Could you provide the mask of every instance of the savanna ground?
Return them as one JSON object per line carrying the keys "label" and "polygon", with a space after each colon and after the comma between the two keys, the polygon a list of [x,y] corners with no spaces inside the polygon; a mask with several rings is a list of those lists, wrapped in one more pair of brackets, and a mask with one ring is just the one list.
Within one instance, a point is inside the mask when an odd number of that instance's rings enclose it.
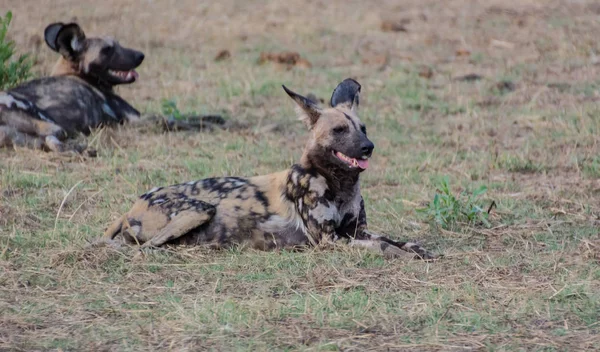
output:
{"label": "savanna ground", "polygon": [[[496,350],[569,351],[600,348],[600,238],[598,234],[600,207],[600,42],[600,6],[593,1],[412,1],[143,1],[3,0],[2,10],[15,13],[10,33],[21,51],[37,52],[36,74],[47,74],[56,58],[40,38],[48,22],[77,20],[88,34],[113,35],[124,44],[146,52],[138,83],[118,91],[144,113],[160,113],[162,99],[175,99],[182,112],[219,113],[250,126],[242,130],[207,133],[139,133],[135,130],[99,131],[89,139],[100,155],[87,160],[22,149],[0,151],[0,350],[466,350]],[[446,258],[432,263],[387,259],[348,247],[302,252],[212,251],[194,248],[181,248],[139,256],[134,249],[87,246],[147,188],[211,176],[263,174],[286,168],[299,158],[307,132],[295,119],[291,100],[281,91],[280,84],[327,100],[336,83],[349,76],[358,79],[363,86],[361,115],[376,146],[371,168],[363,175],[362,184],[370,227],[394,238],[418,240]],[[448,176],[453,194],[486,186],[489,190],[476,202],[485,208],[495,200],[487,225],[460,222],[444,230],[416,211],[431,201],[442,178]],[[257,62],[261,52],[296,51],[312,64],[299,67]],[[398,22],[397,32],[381,30],[386,19]],[[225,48],[232,57],[216,62],[213,58]]]}

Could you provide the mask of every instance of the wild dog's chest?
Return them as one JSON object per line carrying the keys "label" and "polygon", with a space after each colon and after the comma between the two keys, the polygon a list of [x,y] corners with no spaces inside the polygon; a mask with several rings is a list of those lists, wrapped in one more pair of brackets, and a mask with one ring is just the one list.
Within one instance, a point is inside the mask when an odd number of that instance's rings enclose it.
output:
{"label": "wild dog's chest", "polygon": [[315,225],[332,224],[335,229],[343,225],[343,223],[356,218],[360,211],[361,198],[358,183],[350,189],[345,190],[341,193],[332,191],[328,185],[326,179],[322,176],[304,169],[298,166],[293,166],[289,175],[286,186],[286,197],[294,203],[299,214],[306,225],[311,223]]}

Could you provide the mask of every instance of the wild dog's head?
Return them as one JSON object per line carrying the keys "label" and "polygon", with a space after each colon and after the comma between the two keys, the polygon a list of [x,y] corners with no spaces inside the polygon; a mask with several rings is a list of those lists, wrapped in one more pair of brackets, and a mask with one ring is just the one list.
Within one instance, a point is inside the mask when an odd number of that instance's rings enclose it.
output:
{"label": "wild dog's head", "polygon": [[334,171],[342,171],[348,173],[359,173],[368,168],[370,158],[375,145],[368,139],[366,128],[357,115],[361,85],[353,79],[346,79],[337,86],[333,92],[330,102],[331,108],[320,108],[315,102],[292,91],[283,86],[284,90],[298,105],[300,119],[307,125],[311,132],[311,137],[308,142],[303,156],[311,165],[323,170]]}
{"label": "wild dog's head", "polygon": [[111,87],[115,85],[133,83],[138,77],[136,69],[142,62],[145,56],[142,52],[123,47],[116,41],[110,37],[100,38],[87,38],[82,29],[75,23],[64,24],[60,23],[53,23],[46,27],[44,34],[47,45],[53,50],[61,54],[69,67],[63,73],[71,73],[100,83],[106,86]]}

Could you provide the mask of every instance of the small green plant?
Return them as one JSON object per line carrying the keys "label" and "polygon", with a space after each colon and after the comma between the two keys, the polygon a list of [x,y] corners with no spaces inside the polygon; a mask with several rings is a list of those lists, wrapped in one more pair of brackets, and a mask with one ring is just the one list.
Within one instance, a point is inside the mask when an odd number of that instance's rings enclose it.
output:
{"label": "small green plant", "polygon": [[180,111],[175,100],[163,99],[161,103],[161,110],[162,112],[167,118],[177,120],[183,120],[186,118],[185,117]]}
{"label": "small green plant", "polygon": [[426,219],[440,226],[444,229],[449,229],[458,223],[481,223],[489,228],[488,214],[477,203],[479,197],[487,191],[487,187],[483,185],[478,188],[471,193],[463,192],[456,197],[450,190],[448,176],[443,177],[438,186],[433,201],[429,203],[426,208],[416,210],[425,215]]}
{"label": "small green plant", "polygon": [[20,55],[16,60],[12,59],[15,53],[15,45],[14,41],[7,40],[6,37],[9,25],[12,19],[12,14],[9,10],[4,17],[0,17],[0,91],[16,85],[28,79],[31,75],[31,68],[33,63],[30,59],[29,54]]}

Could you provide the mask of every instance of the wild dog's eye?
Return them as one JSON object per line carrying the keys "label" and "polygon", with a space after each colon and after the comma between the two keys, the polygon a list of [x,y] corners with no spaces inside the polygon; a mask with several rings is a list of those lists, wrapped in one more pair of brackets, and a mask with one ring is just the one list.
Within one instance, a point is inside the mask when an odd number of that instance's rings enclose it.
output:
{"label": "wild dog's eye", "polygon": [[367,135],[367,133],[366,126],[363,125],[360,127],[362,132],[366,135]]}
{"label": "wild dog's eye", "polygon": [[333,130],[334,133],[339,134],[344,132],[348,130],[347,126],[337,126],[339,127],[335,127]]}

